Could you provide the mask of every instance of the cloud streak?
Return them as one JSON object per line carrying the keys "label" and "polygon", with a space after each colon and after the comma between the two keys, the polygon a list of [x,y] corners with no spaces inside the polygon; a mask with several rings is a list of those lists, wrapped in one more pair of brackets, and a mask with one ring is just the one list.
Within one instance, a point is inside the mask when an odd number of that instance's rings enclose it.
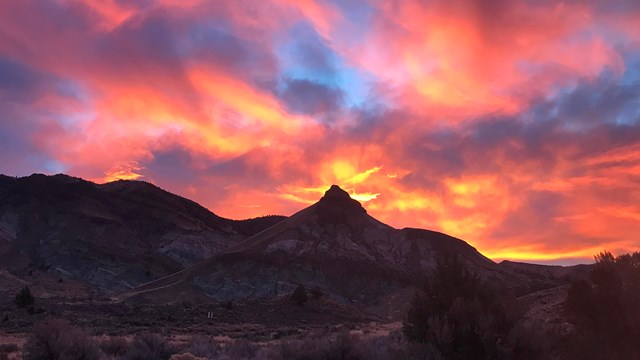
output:
{"label": "cloud streak", "polygon": [[376,217],[397,227],[427,227],[463,238],[492,258],[571,262],[607,248],[616,252],[640,250],[636,235],[640,230],[640,110],[640,10],[633,1],[406,1],[215,1],[156,1],[27,0],[0,3],[0,137],[0,172],[16,175],[65,172],[99,181],[141,178],[198,201],[220,215],[239,218],[278,213],[287,215],[316,200],[333,182],[342,185]]}

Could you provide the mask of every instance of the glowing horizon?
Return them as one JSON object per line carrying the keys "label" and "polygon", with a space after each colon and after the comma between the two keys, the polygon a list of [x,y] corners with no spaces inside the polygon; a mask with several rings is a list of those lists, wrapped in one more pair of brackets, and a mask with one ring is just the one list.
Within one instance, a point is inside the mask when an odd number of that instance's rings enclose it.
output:
{"label": "glowing horizon", "polygon": [[0,173],[23,176],[33,173],[64,173],[100,182],[122,179],[142,179],[196,201],[222,217],[245,218],[271,214],[289,215],[318,199],[330,184],[339,184],[366,207],[372,216],[395,227],[420,227],[440,231],[465,240],[490,258],[571,263],[606,249],[616,253],[640,251],[640,84],[640,5],[633,1],[466,1],[321,0],[215,1],[26,0],[0,3]]}

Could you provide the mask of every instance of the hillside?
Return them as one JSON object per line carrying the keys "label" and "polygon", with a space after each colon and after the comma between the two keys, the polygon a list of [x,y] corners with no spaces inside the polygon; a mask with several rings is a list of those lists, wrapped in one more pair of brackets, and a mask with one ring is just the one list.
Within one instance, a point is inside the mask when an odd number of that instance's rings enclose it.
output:
{"label": "hillside", "polygon": [[390,299],[406,302],[406,296],[393,296],[420,285],[435,266],[437,260],[447,256],[458,256],[473,271],[495,287],[524,292],[529,288],[536,290],[564,283],[566,279],[554,276],[542,277],[538,273],[528,272],[491,261],[465,242],[438,232],[413,228],[397,229],[384,224],[367,214],[366,210],[345,191],[333,185],[318,202],[255,235],[232,246],[225,252],[197,263],[175,274],[143,285],[118,297],[123,300],[159,303],[173,302],[186,296],[214,301],[222,301],[252,298],[269,298],[289,294],[299,285],[320,290],[337,301],[354,304],[359,303],[393,312],[406,304],[394,304]]}
{"label": "hillside", "polygon": [[239,221],[221,218],[196,203],[165,191],[149,183],[138,181],[118,181],[101,185],[64,175],[47,176],[35,174],[24,178],[0,176],[0,258],[4,259],[0,264],[0,268],[22,277],[34,272],[48,274],[55,278],[77,280],[101,292],[118,292],[175,272],[206,258],[217,255],[233,244],[281,220],[278,216]]}

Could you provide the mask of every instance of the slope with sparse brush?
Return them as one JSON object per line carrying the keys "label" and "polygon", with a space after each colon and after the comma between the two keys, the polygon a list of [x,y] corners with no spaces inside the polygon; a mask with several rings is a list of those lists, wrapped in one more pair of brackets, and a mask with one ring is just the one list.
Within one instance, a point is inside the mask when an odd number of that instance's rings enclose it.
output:
{"label": "slope with sparse brush", "polygon": [[0,257],[4,259],[0,265],[0,269],[9,270],[18,275],[36,271],[51,273],[59,277],[79,280],[103,291],[120,291],[180,270],[201,260],[219,254],[229,246],[283,219],[276,216],[237,222],[219,217],[196,203],[165,191],[149,183],[138,181],[120,181],[104,184],[98,184],[64,175],[47,176],[35,174],[25,178],[0,177]]}
{"label": "slope with sparse brush", "polygon": [[198,263],[178,273],[144,285],[120,296],[119,299],[135,299],[139,301],[170,301],[173,293],[187,289],[192,292],[199,292],[219,301],[242,298],[271,297],[291,293],[298,284],[322,289],[329,296],[344,302],[359,302],[372,305],[384,297],[420,283],[432,269],[437,258],[450,254],[460,257],[464,263],[488,281],[502,286],[513,286],[523,281],[519,275],[502,267],[485,257],[465,242],[441,233],[419,229],[396,229],[382,223],[367,214],[366,210],[339,187],[333,186],[320,201],[271,227],[231,247],[224,253]]}

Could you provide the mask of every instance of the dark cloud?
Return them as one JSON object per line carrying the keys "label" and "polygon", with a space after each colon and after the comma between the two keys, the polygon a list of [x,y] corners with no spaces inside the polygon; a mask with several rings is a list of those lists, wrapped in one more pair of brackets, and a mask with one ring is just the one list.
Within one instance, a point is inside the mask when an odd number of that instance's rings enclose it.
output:
{"label": "dark cloud", "polygon": [[500,240],[507,240],[517,237],[530,234],[524,234],[524,230],[531,232],[535,235],[549,236],[553,234],[558,236],[554,244],[558,247],[563,247],[574,241],[574,237],[569,235],[567,230],[554,221],[554,217],[564,214],[563,203],[567,200],[563,194],[547,191],[526,190],[520,195],[524,201],[517,209],[511,211],[501,222],[500,227],[494,229],[490,236],[495,239]]}
{"label": "dark cloud", "polygon": [[336,66],[332,57],[333,52],[324,42],[318,33],[306,23],[301,23],[290,30],[293,44],[291,50],[294,60],[309,71],[323,77],[328,77],[334,75],[336,71]]}
{"label": "dark cloud", "polygon": [[24,64],[5,57],[0,57],[0,143],[2,147],[0,154],[0,173],[9,173],[19,175],[24,175],[44,169],[50,170],[54,166],[58,166],[44,148],[35,140],[34,135],[42,132],[51,131],[52,135],[60,131],[58,124],[53,121],[46,121],[45,116],[54,116],[55,109],[39,109],[32,105],[45,96],[65,98],[74,95],[65,90],[65,83],[54,76],[32,68]]}
{"label": "dark cloud", "polygon": [[4,102],[14,101],[21,102],[26,102],[31,101],[41,94],[47,83],[50,83],[51,77],[36,70],[32,69],[25,65],[7,58],[0,57],[0,100]]}
{"label": "dark cloud", "polygon": [[145,172],[151,178],[161,180],[157,183],[164,183],[179,184],[184,187],[188,184],[196,182],[198,178],[199,172],[193,161],[192,155],[185,149],[178,147],[160,149],[153,152],[151,160],[144,163]]}
{"label": "dark cloud", "polygon": [[343,98],[342,92],[338,89],[334,88],[305,79],[289,79],[285,81],[285,87],[281,95],[281,99],[285,102],[290,110],[296,113],[311,115],[325,114],[335,112],[341,109]]}
{"label": "dark cloud", "polygon": [[605,73],[594,81],[582,81],[573,89],[559,96],[554,102],[554,106],[550,106],[550,112],[545,116],[549,118],[554,117],[562,121],[565,126],[570,125],[580,128],[587,128],[595,124],[604,123],[637,122],[639,114],[636,110],[640,101],[640,93],[638,89],[640,81],[626,84],[622,84],[611,73]]}
{"label": "dark cloud", "polygon": [[188,27],[188,39],[183,46],[190,55],[219,70],[231,73],[242,78],[250,78],[254,76],[258,78],[273,77],[277,70],[277,63],[272,50],[263,44],[251,39],[243,38],[233,33],[233,29],[227,29],[219,24],[198,23]]}

